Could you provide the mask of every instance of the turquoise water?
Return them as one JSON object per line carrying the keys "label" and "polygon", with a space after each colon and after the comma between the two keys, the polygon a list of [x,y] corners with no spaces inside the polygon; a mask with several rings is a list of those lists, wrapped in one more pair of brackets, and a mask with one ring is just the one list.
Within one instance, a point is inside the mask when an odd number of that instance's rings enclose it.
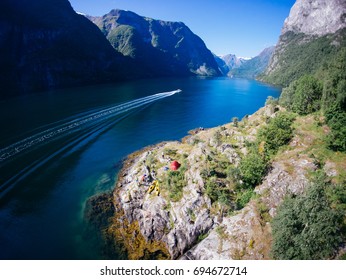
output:
{"label": "turquoise water", "polygon": [[[250,80],[224,78],[198,78],[147,80],[111,85],[102,85],[53,91],[0,102],[0,125],[1,129],[0,148],[0,191],[0,259],[95,259],[102,258],[97,238],[85,230],[86,225],[83,219],[84,204],[87,198],[95,194],[112,188],[123,159],[128,154],[145,146],[168,140],[178,140],[185,136],[188,130],[198,127],[211,127],[227,123],[235,116],[241,118],[247,114],[251,114],[264,105],[267,96],[279,97],[280,89]],[[177,89],[182,89],[181,93],[152,96],[158,93],[168,93]],[[124,104],[129,106],[125,112]]]}

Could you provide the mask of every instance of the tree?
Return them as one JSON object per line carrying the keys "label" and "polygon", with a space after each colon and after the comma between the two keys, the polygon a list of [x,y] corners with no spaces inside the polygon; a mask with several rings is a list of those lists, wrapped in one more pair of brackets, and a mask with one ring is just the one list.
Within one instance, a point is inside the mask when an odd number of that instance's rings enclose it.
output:
{"label": "tree", "polygon": [[256,152],[252,151],[247,156],[242,159],[240,163],[239,168],[240,177],[243,182],[244,186],[247,188],[252,188],[261,183],[262,179],[266,172],[267,166],[267,164],[263,157]]}
{"label": "tree", "polygon": [[292,111],[303,115],[308,114],[316,111],[320,109],[320,102],[322,94],[322,84],[319,80],[314,77],[310,75],[305,75],[298,80],[296,85],[296,89],[293,96],[292,101]]}
{"label": "tree", "polygon": [[277,215],[273,218],[272,225],[273,239],[272,254],[275,259],[324,259],[330,257],[341,241],[341,227],[342,221],[340,213],[332,209],[326,195],[325,190],[328,183],[323,176],[319,176],[316,180],[308,189],[305,194],[297,197],[290,197],[286,199],[278,209]]}
{"label": "tree", "polygon": [[339,104],[334,103],[334,105],[330,106],[331,107],[327,109],[325,113],[327,123],[331,130],[327,137],[327,142],[330,148],[337,151],[346,151],[346,112],[341,108]]}
{"label": "tree", "polygon": [[286,145],[291,139],[293,134],[293,130],[291,126],[295,116],[291,113],[283,112],[279,112],[275,118],[271,119],[268,125],[259,130],[258,135],[258,142],[264,143],[264,148],[266,153],[270,155],[275,154],[281,146]]}

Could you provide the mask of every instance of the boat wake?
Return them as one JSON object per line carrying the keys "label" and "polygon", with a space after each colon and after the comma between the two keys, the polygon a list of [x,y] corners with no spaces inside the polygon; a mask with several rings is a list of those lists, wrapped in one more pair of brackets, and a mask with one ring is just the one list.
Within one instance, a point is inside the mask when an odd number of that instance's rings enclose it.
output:
{"label": "boat wake", "polygon": [[62,124],[53,126],[53,127],[33,135],[6,147],[0,150],[0,165],[15,156],[17,156],[24,152],[39,146],[80,130],[86,129],[101,123],[103,123],[119,115],[132,111],[137,108],[139,108],[159,100],[174,95],[182,90],[176,90],[174,91],[159,93],[120,104],[96,111],[73,118],[68,121],[58,122]]}

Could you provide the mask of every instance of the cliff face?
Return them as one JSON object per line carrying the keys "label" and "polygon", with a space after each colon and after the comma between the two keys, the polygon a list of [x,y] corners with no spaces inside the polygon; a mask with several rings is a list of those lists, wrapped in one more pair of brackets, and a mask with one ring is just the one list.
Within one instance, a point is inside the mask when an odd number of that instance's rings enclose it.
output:
{"label": "cliff face", "polygon": [[297,0],[290,12],[289,17],[285,20],[284,25],[282,30],[282,34],[292,30],[295,33],[302,33],[312,35],[322,36],[327,34],[334,33],[346,26],[346,0],[320,0],[316,1],[308,0]]}
{"label": "cliff face", "polygon": [[208,76],[221,75],[211,52],[207,48],[202,40],[196,35],[184,24],[180,22],[169,22],[142,17],[130,11],[114,10],[102,17],[87,17],[96,24],[105,35],[115,49],[124,55],[135,59],[137,65],[144,65],[152,75],[180,75],[201,75]]}
{"label": "cliff face", "polygon": [[331,60],[341,48],[346,46],[345,32],[346,24],[346,0],[321,0],[311,1],[297,0],[284,24],[279,40],[264,76],[265,81],[286,86],[292,81],[305,74],[313,74],[325,63]]}
{"label": "cliff face", "polygon": [[0,70],[1,98],[8,96],[51,88],[101,82],[125,78],[135,74],[134,67],[130,59],[116,52],[98,29],[84,17],[75,13],[67,0],[39,0],[31,1],[21,0],[15,1],[5,0],[1,2],[0,33],[0,49],[1,53],[0,64]]}

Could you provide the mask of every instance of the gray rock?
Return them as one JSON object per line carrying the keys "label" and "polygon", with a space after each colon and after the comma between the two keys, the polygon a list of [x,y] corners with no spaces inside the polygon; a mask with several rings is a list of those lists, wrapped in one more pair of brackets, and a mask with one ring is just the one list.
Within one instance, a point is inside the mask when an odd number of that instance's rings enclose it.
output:
{"label": "gray rock", "polygon": [[342,28],[346,27],[345,15],[346,11],[346,0],[316,0],[312,1],[302,0],[297,0],[290,12],[289,17],[285,20],[284,25],[282,30],[282,34],[292,30],[295,33],[304,33],[310,35],[315,35],[322,36],[331,33],[333,33]]}

